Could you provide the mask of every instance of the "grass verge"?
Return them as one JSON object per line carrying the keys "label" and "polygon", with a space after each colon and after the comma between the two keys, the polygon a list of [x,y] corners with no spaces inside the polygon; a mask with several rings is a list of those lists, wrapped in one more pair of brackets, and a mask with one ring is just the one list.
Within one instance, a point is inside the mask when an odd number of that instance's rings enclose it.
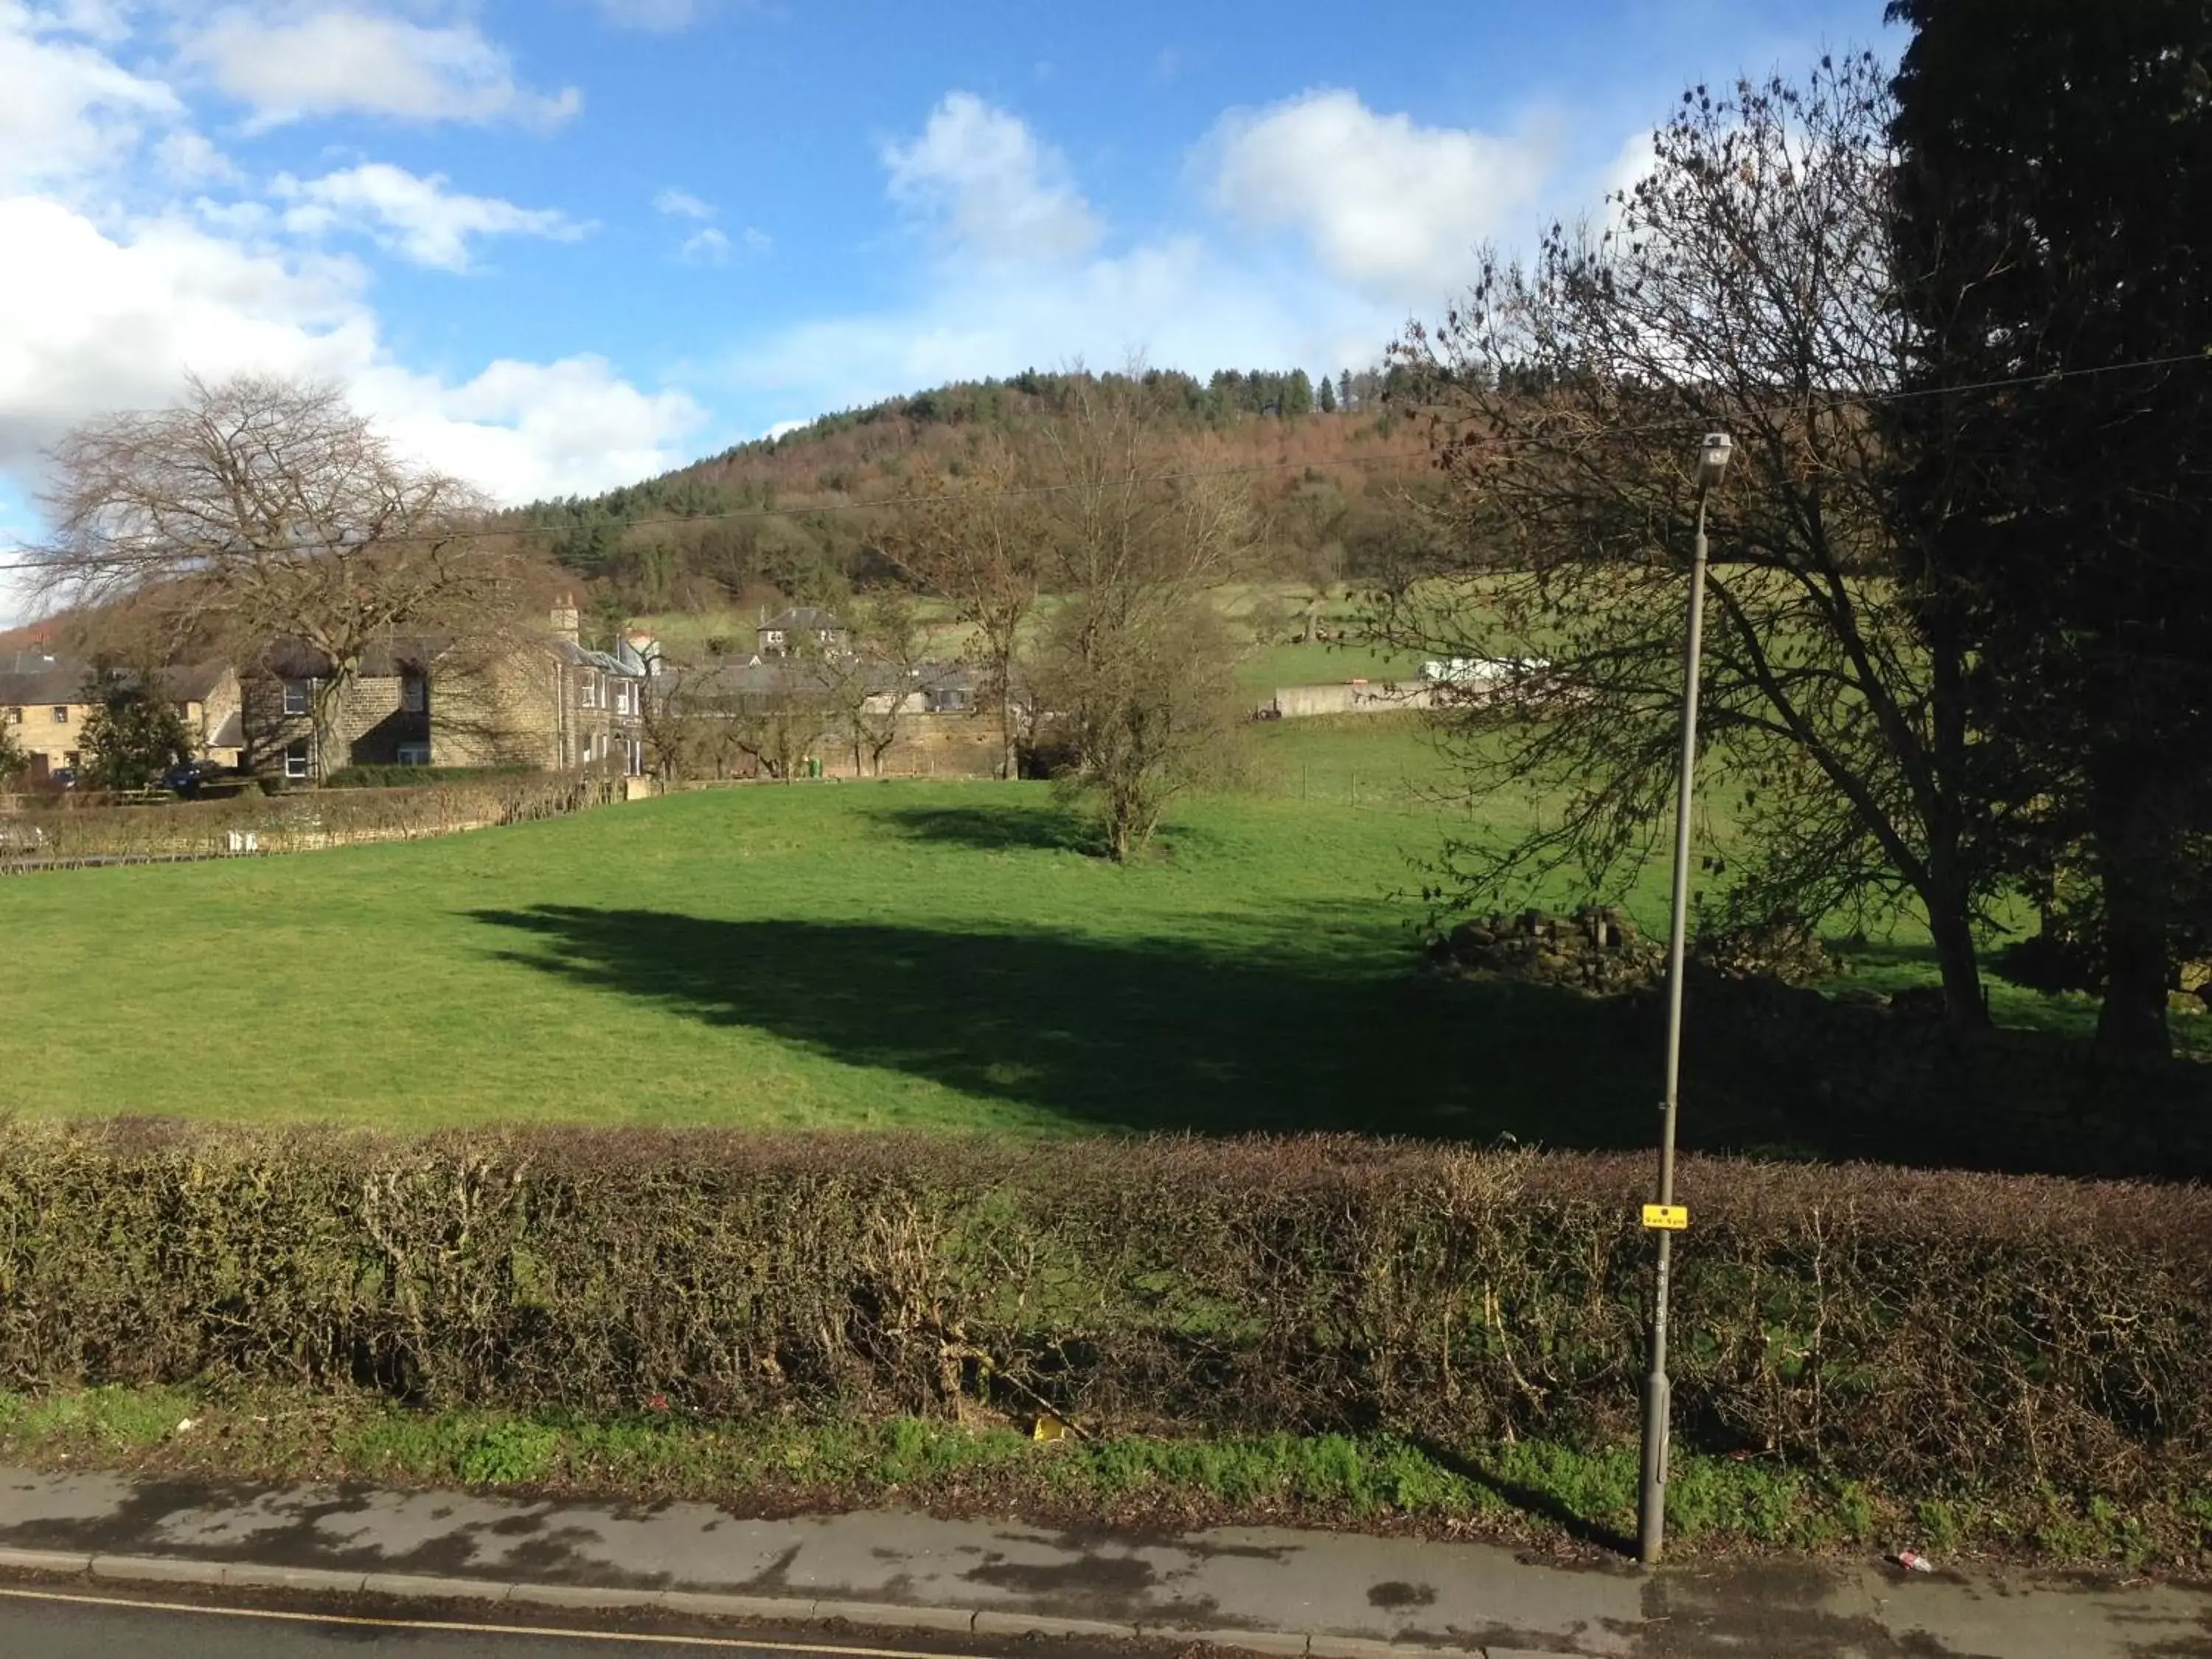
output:
{"label": "grass verge", "polygon": [[[1385,1435],[1259,1436],[1183,1441],[1138,1436],[1037,1441],[1015,1426],[924,1420],[696,1422],[672,1413],[611,1419],[459,1410],[430,1413],[366,1399],[274,1391],[215,1397],[171,1389],[99,1389],[41,1395],[0,1392],[0,1461],[17,1466],[256,1480],[360,1480],[405,1487],[463,1486],[635,1501],[709,1500],[744,1514],[775,1515],[900,1504],[947,1514],[1014,1514],[1046,1524],[1077,1520],[1137,1527],[1285,1524],[1492,1540],[1567,1553],[1626,1549],[1632,1536],[1638,1465],[1633,1447],[1587,1451],[1540,1441],[1448,1449]],[[1679,1551],[1703,1553],[1890,1552],[1909,1545],[1950,1559],[1976,1557],[2061,1567],[2201,1572],[2212,1560],[2212,1492],[2179,1492],[2135,1509],[2048,1487],[2002,1502],[1969,1491],[1897,1493],[1762,1459],[1677,1456],[1668,1492],[1669,1539]]]}

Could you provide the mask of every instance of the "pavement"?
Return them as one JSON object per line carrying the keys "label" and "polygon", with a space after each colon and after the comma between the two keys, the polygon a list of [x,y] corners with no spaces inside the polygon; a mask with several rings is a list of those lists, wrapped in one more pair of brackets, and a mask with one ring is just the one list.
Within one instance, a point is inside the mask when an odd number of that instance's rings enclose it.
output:
{"label": "pavement", "polygon": [[[957,1654],[1006,1653],[1017,1644],[1197,1643],[1317,1659],[1519,1659],[1534,1652],[1629,1659],[1777,1655],[1826,1659],[2212,1659],[2212,1588],[1999,1572],[1907,1573],[1882,1561],[1688,1560],[1648,1575],[1623,1561],[1565,1566],[1491,1546],[1247,1527],[1146,1536],[882,1511],[757,1520],[697,1503],[617,1504],[346,1486],[264,1486],[118,1474],[0,1470],[0,1573],[27,1574],[0,1587],[0,1652],[64,1650],[6,1643],[7,1616],[80,1618],[94,1596],[128,1597],[142,1611],[187,1597],[283,1595],[459,1610],[462,1623],[538,1628],[553,1618],[614,1626],[635,1620],[750,1620],[800,1633],[854,1626]],[[758,1648],[819,1651],[780,1638]],[[188,1651],[169,1641],[145,1651]]]}

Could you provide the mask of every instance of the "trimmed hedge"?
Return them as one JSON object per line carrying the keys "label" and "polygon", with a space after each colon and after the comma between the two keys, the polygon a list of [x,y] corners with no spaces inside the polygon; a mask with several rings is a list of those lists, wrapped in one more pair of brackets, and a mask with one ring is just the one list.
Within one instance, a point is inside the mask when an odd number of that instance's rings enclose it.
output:
{"label": "trimmed hedge", "polygon": [[[718,1417],[773,1411],[953,1413],[979,1399],[1018,1413],[1046,1404],[1080,1422],[1159,1432],[1389,1429],[1451,1444],[1526,1436],[1596,1445],[1633,1437],[1650,1249],[1632,1217],[1650,1179],[1645,1158],[1469,1152],[1354,1139],[1073,1141],[532,1131],[389,1140],[356,1133],[0,1121],[0,1381],[15,1387],[276,1381],[517,1409],[637,1410],[656,1396]],[[2212,1194],[2196,1188],[1688,1159],[1680,1181],[1695,1223],[1677,1255],[1674,1390],[1686,1448],[1765,1450],[1844,1476],[2092,1491],[2122,1499],[2212,1483]]]}
{"label": "trimmed hedge", "polygon": [[544,769],[520,764],[509,764],[475,767],[433,767],[393,764],[351,764],[333,770],[324,783],[326,788],[414,788],[441,784],[475,782],[500,778],[543,775]]}
{"label": "trimmed hedge", "polygon": [[254,836],[257,853],[276,854],[358,843],[435,836],[491,825],[536,821],[622,800],[623,781],[594,775],[527,772],[409,788],[327,789],[141,805],[74,805],[0,820],[0,872],[141,859],[199,859],[229,855],[232,835]]}

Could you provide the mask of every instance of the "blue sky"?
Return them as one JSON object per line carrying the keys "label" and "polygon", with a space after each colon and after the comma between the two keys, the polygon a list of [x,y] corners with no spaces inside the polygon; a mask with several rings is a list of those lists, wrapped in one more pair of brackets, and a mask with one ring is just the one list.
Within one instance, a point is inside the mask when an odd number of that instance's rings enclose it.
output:
{"label": "blue sky", "polygon": [[258,368],[337,379],[407,447],[511,498],[603,489],[834,408],[941,380],[1065,363],[1340,367],[1372,362],[1406,318],[1440,311],[1482,241],[1522,247],[1544,217],[1585,211],[1636,169],[1641,139],[1686,82],[1804,65],[1824,47],[1896,48],[1875,0],[1553,0],[1553,3],[970,0],[0,0],[0,544],[35,537],[41,451],[76,420],[172,397],[183,376]]}

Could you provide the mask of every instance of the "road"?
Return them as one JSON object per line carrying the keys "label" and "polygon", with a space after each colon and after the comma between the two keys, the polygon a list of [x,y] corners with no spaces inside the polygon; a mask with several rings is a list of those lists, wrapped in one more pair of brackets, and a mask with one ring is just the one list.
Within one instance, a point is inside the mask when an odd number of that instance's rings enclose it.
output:
{"label": "road", "polygon": [[[986,1644],[936,1649],[902,1637],[887,1639],[859,1633],[814,1642],[790,1633],[716,1632],[705,1626],[603,1619],[586,1630],[532,1609],[516,1609],[506,1619],[349,1601],[343,1613],[320,1611],[311,1602],[245,1605],[154,1594],[110,1595],[78,1588],[0,1586],[0,1659],[133,1659],[140,1654],[166,1659],[308,1659],[362,1653],[429,1659],[704,1659],[715,1655],[758,1659],[999,1659]],[[1106,1650],[1048,1644],[1060,1659],[1097,1659]],[[1048,1644],[1023,1642],[1022,1653],[1042,1656]]]}

